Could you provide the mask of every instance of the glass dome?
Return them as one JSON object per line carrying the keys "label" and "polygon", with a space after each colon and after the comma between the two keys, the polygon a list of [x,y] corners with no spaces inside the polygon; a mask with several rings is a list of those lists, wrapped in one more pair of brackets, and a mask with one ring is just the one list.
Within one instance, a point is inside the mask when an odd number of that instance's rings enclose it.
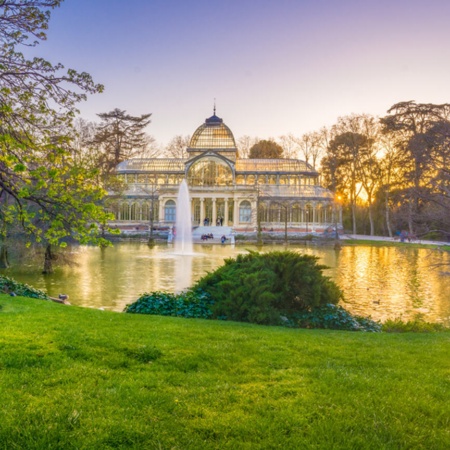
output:
{"label": "glass dome", "polygon": [[236,148],[234,137],[230,129],[224,124],[222,119],[218,117],[215,114],[206,120],[204,124],[197,128],[192,137],[190,143],[189,148],[194,149],[232,149]]}

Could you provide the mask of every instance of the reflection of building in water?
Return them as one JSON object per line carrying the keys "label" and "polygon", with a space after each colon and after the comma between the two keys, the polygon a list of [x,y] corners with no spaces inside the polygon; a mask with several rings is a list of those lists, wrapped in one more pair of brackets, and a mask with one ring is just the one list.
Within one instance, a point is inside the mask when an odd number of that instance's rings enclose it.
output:
{"label": "reflection of building in water", "polygon": [[152,210],[155,226],[173,225],[176,221],[176,205],[178,188],[183,178],[187,179],[191,200],[193,225],[218,225],[231,226],[236,230],[253,230],[257,223],[257,208],[260,215],[261,226],[269,230],[284,228],[287,222],[288,229],[318,231],[342,222],[340,217],[336,217],[332,193],[319,185],[319,173],[303,161],[295,159],[239,159],[234,137],[230,129],[215,114],[203,123],[194,133],[187,149],[188,158],[166,158],[134,159],[121,162],[117,168],[118,175],[124,179],[127,187],[123,197],[119,198],[115,215],[118,223],[149,222]]}

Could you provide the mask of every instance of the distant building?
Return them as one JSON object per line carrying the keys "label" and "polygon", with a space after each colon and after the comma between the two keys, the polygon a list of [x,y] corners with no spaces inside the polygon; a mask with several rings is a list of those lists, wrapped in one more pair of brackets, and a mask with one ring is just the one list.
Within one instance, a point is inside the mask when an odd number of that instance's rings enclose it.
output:
{"label": "distant building", "polygon": [[341,221],[336,217],[332,193],[319,185],[319,173],[303,161],[295,159],[239,159],[234,137],[231,131],[215,113],[196,129],[192,137],[187,152],[187,159],[170,158],[131,159],[117,165],[117,175],[124,178],[126,189],[122,196],[117,198],[116,219],[117,224],[148,224],[153,210],[154,226],[170,226],[175,224],[178,188],[183,179],[187,179],[191,200],[193,226],[220,224],[233,227],[237,231],[253,231],[257,224],[257,211],[259,207],[261,226],[266,229],[284,229],[286,222],[289,230],[308,231],[321,231]]}

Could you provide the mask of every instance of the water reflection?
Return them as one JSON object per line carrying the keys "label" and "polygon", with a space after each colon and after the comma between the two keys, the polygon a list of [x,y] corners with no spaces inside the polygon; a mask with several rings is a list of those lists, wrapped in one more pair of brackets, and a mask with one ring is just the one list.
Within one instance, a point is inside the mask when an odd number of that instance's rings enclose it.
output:
{"label": "water reflection", "polygon": [[[166,245],[157,245],[151,248],[144,243],[120,243],[111,248],[101,249],[90,247],[77,247],[71,250],[75,264],[58,269],[53,275],[44,277],[37,268],[28,266],[17,266],[1,272],[46,291],[53,296],[63,293],[69,294],[71,303],[83,306],[100,307],[120,311],[144,292],[163,290],[178,292],[189,286],[207,272],[215,269],[228,257],[233,257],[255,247],[238,247],[215,245],[194,246],[194,256],[175,255],[173,249]],[[449,254],[433,250],[404,247],[346,246],[337,251],[330,247],[303,246],[288,246],[291,250],[318,256],[320,263],[330,267],[325,273],[333,278],[344,291],[346,299],[345,307],[353,312],[380,320],[397,317],[408,319],[419,313],[424,315],[427,320],[440,321],[450,324],[450,276],[442,275],[442,264],[450,264]],[[263,251],[280,250],[281,246],[263,247]]]}

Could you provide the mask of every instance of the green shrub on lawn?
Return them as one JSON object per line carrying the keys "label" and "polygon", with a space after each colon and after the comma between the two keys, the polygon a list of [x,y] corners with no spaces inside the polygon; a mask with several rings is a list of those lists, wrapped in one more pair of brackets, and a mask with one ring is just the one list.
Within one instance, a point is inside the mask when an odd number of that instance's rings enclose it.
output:
{"label": "green shrub on lawn", "polygon": [[212,301],[209,295],[204,292],[198,291],[197,292],[189,291],[183,292],[179,294],[167,293],[169,292],[155,291],[157,292],[143,294],[136,302],[126,306],[124,311],[129,313],[149,314],[167,316],[175,316],[189,318],[209,318],[212,316],[211,307]]}
{"label": "green shrub on lawn", "polygon": [[307,311],[315,307],[328,304],[337,304],[343,297],[342,292],[337,285],[321,272],[327,267],[317,264],[317,257],[308,255],[301,255],[292,251],[277,251],[266,253],[250,252],[249,254],[239,255],[234,259],[226,259],[224,265],[200,279],[191,289],[195,292],[199,291],[206,292],[213,299],[212,310],[214,318],[225,318],[231,320],[264,324],[279,325],[281,315],[289,319],[300,311]]}
{"label": "green shrub on lawn", "polygon": [[425,322],[421,316],[417,316],[412,320],[405,322],[398,318],[394,319],[390,319],[383,323],[382,328],[384,332],[394,333],[411,332],[434,332],[449,331],[449,328],[443,325],[444,324]]}
{"label": "green shrub on lawn", "polygon": [[43,291],[32,287],[26,284],[20,283],[11,278],[0,275],[0,292],[9,293],[13,293],[19,296],[35,298],[40,299],[49,300],[48,295]]}

